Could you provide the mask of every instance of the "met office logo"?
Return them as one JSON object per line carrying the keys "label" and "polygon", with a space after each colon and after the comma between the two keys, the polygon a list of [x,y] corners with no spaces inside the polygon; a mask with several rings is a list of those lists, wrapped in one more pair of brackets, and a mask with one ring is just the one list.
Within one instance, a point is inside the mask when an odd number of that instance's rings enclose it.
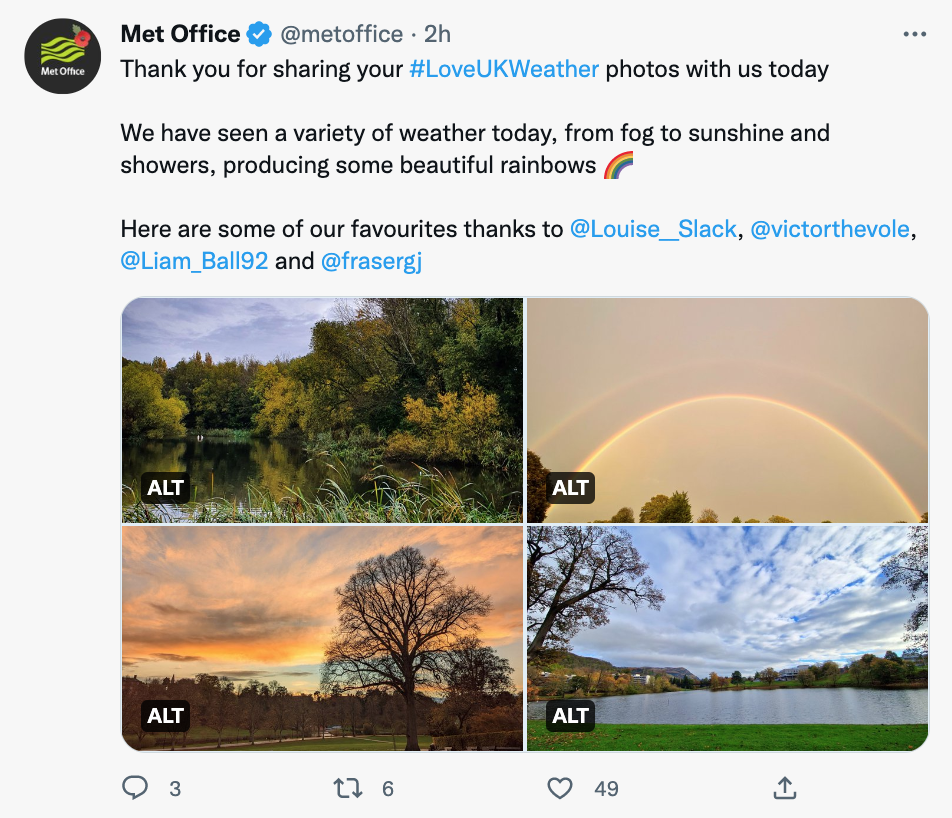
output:
{"label": "met office logo", "polygon": [[57,18],[46,22],[37,27],[27,40],[24,56],[27,71],[33,81],[43,90],[57,94],[70,94],[82,90],[92,82],[99,70],[101,62],[100,43],[89,27],[77,20],[69,18]]}

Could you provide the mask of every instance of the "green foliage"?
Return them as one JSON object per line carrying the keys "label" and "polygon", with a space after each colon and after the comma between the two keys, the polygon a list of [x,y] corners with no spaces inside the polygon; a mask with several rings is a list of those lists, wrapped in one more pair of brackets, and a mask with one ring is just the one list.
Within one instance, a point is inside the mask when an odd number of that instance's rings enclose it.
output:
{"label": "green foliage", "polygon": [[122,433],[124,437],[143,437],[151,439],[178,437],[185,434],[185,427],[182,422],[187,410],[185,403],[177,397],[163,398],[162,393],[162,376],[148,366],[134,362],[126,362],[122,368]]}
{"label": "green foliage", "polygon": [[659,522],[659,517],[671,499],[667,495],[659,494],[654,496],[642,506],[639,515],[639,523],[655,523]]}
{"label": "green foliage", "polygon": [[489,500],[464,497],[456,482],[437,471],[421,470],[417,479],[412,480],[383,475],[378,478],[374,495],[370,497],[352,495],[334,480],[328,480],[313,497],[306,497],[299,489],[289,488],[283,496],[276,498],[270,492],[248,486],[246,498],[217,498],[204,503],[190,503],[177,506],[153,506],[142,503],[136,487],[123,486],[123,492],[132,496],[132,502],[123,508],[123,523],[341,523],[345,522],[366,523],[520,523],[520,512],[511,509],[496,511]]}
{"label": "green foliage", "polygon": [[544,467],[538,455],[531,451],[527,451],[526,471],[527,491],[527,523],[540,523],[544,522],[549,506],[546,497],[546,480],[550,470]]}
{"label": "green foliage", "polygon": [[[266,437],[300,437],[311,451],[325,449],[342,458],[356,460],[360,449],[382,456],[382,439],[388,439],[388,457],[419,462],[462,462],[500,469],[522,469],[522,299],[398,299],[340,302],[335,319],[318,321],[311,330],[310,351],[302,357],[263,364],[251,358],[217,362],[199,352],[170,368],[158,357],[151,366],[123,361],[137,373],[150,372],[148,381],[132,376],[123,396],[123,434],[161,436],[185,430],[234,429]],[[160,404],[162,398],[176,403]]]}
{"label": "green foliage", "polygon": [[736,516],[732,518],[731,522],[734,524],[738,524],[742,522],[740,518],[741,517]]}
{"label": "green foliage", "polygon": [[657,521],[659,523],[688,523],[692,522],[692,512],[688,496],[686,492],[675,491],[659,515]]}

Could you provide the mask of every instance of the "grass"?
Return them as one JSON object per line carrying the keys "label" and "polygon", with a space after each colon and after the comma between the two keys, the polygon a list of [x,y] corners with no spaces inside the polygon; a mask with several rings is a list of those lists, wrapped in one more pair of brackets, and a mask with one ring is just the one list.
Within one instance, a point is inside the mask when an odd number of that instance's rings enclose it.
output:
{"label": "grass", "polygon": [[191,503],[164,507],[143,504],[137,488],[123,485],[123,493],[131,496],[132,504],[123,506],[122,519],[124,523],[410,523],[521,523],[521,512],[517,509],[497,509],[483,497],[464,497],[455,481],[438,471],[422,469],[416,479],[409,479],[383,474],[375,476],[373,495],[351,495],[337,482],[328,478],[313,498],[307,497],[296,487],[287,487],[284,497],[276,498],[268,491],[246,486],[247,500],[217,498],[201,503]]}
{"label": "grass", "polygon": [[544,720],[528,721],[528,750],[533,751],[583,750],[606,751],[907,751],[917,749],[926,739],[929,727],[924,724],[894,725],[846,725],[824,724],[760,725],[597,725],[591,733],[551,733],[546,730]]}
{"label": "grass", "polygon": [[[311,739],[266,744],[246,745],[221,749],[231,751],[393,751],[394,745],[390,736],[369,736],[356,738],[350,737],[345,738]],[[396,736],[396,751],[404,751],[406,744],[406,736]],[[419,736],[419,742],[421,749],[426,750],[429,746],[432,739],[428,736]]]}

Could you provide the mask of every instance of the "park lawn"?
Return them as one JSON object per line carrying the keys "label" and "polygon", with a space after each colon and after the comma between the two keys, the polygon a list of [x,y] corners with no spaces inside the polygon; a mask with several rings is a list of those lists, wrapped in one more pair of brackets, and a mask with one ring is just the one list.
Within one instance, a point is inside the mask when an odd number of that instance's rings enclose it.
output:
{"label": "park lawn", "polygon": [[[279,743],[275,743],[222,747],[221,751],[385,751],[392,751],[394,746],[390,736],[354,737],[339,738],[296,740],[289,740]],[[420,735],[418,740],[422,750],[428,748],[432,740],[429,736]],[[406,736],[396,736],[396,747],[397,751],[403,751],[406,745]]]}
{"label": "park lawn", "polygon": [[531,719],[528,723],[528,747],[529,751],[580,750],[607,751],[904,751],[917,749],[927,738],[928,726],[924,724],[894,725],[847,725],[825,724],[765,725],[598,725],[590,733],[565,733],[547,732],[544,721]]}

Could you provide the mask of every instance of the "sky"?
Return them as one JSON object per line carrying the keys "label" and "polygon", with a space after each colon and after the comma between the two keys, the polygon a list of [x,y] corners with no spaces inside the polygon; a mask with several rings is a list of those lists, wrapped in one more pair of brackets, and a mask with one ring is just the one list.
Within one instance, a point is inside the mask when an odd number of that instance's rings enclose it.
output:
{"label": "sky", "polygon": [[312,298],[259,299],[251,298],[144,298],[134,300],[124,309],[122,324],[122,355],[129,359],[149,363],[155,356],[164,357],[169,367],[199,351],[203,354],[210,352],[214,361],[251,356],[265,363],[279,357],[296,357],[308,353],[312,326],[319,320],[334,317],[336,299]]}
{"label": "sky", "polygon": [[723,522],[783,516],[798,522],[914,522],[927,505],[927,314],[918,301],[903,299],[618,299],[529,299],[527,311],[528,445],[551,471],[591,470],[597,479],[595,504],[552,506],[547,522],[580,522],[609,518],[623,506],[638,511],[651,496],[687,490],[696,518],[703,508],[712,508]]}
{"label": "sky", "polygon": [[205,672],[241,682],[254,678],[267,682],[275,678],[292,692],[312,692],[319,688],[322,651],[337,620],[335,589],[345,583],[359,561],[412,544],[428,557],[437,556],[460,586],[470,585],[492,598],[493,610],[482,622],[481,638],[514,665],[513,685],[520,688],[523,651],[523,552],[521,526],[326,526],[208,526],[125,527],[123,533],[123,674],[141,677],[192,676]]}
{"label": "sky", "polygon": [[916,603],[909,599],[908,590],[883,590],[880,566],[888,558],[908,547],[908,526],[703,526],[628,526],[634,545],[650,567],[647,573],[666,596],[660,611],[621,605],[611,612],[609,625],[582,632],[571,641],[575,654],[608,660],[617,666],[683,666],[701,678],[713,671],[723,676],[739,669],[745,676],[771,666],[776,669],[831,660],[844,664],[868,652],[881,656],[889,649],[900,653],[909,644],[902,642],[903,628]]}

